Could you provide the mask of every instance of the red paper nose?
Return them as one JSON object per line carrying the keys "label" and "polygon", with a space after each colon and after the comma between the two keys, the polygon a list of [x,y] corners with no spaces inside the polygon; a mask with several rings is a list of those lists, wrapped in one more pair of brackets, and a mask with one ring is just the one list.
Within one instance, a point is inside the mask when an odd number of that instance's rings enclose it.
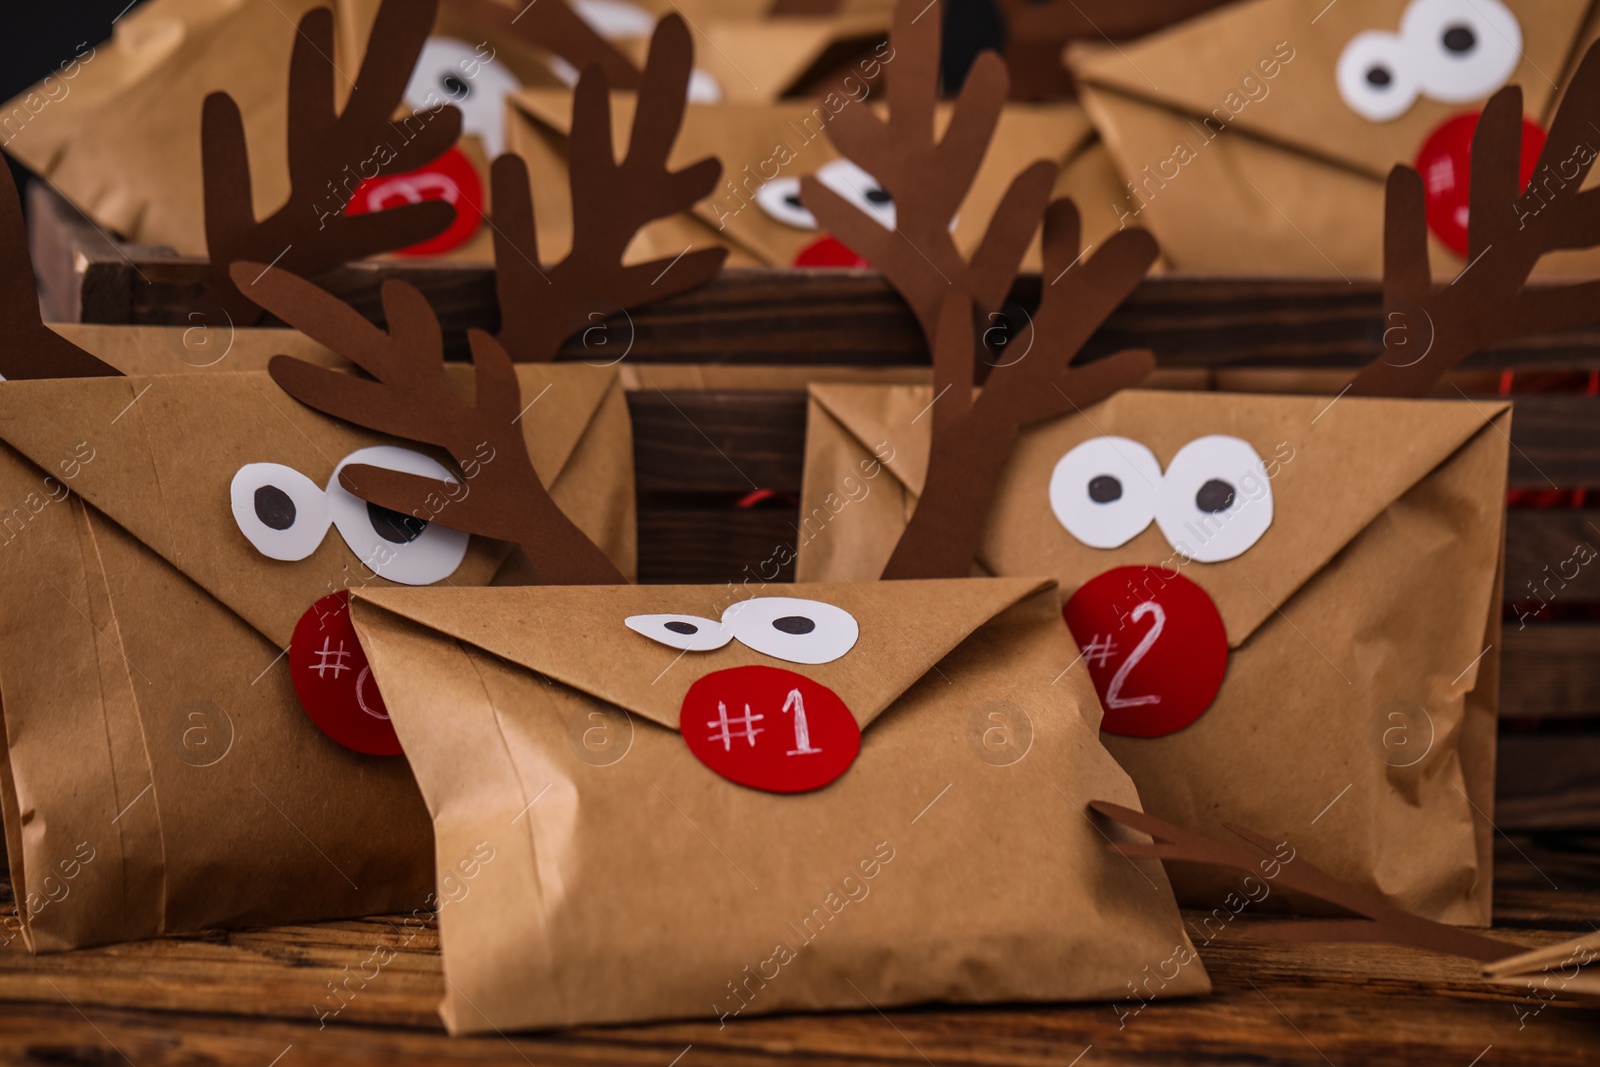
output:
{"label": "red paper nose", "polygon": [[1066,603],[1062,614],[1080,649],[1104,709],[1102,731],[1123,736],[1156,737],[1176,732],[1192,724],[1212,705],[1226,673],[1229,652],[1224,624],[1210,596],[1192,580],[1165,568],[1129,566],[1109,570],[1081,586]]}
{"label": "red paper nose", "polygon": [[798,267],[863,269],[869,266],[867,262],[834,237],[824,236],[806,247],[795,257],[794,266]]}
{"label": "red paper nose", "polygon": [[[1457,114],[1439,125],[1425,140],[1416,158],[1415,168],[1423,179],[1426,202],[1426,217],[1430,231],[1446,246],[1464,259],[1468,254],[1468,211],[1472,137],[1479,119],[1479,112]],[[1520,149],[1519,190],[1526,189],[1547,136],[1540,126],[1524,117]]]}
{"label": "red paper nose", "polygon": [[342,591],[320,599],[302,615],[292,635],[289,656],[291,677],[297,697],[306,713],[321,730],[341,746],[369,755],[394,756],[403,752],[350,620],[348,591]]}
{"label": "red paper nose", "polygon": [[778,793],[800,793],[822,788],[840,777],[855,759],[860,747],[860,728],[844,703],[831,689],[792,671],[759,665],[718,670],[697,680],[686,694],[680,713],[680,731],[691,752],[710,769],[730,781],[756,789]]}
{"label": "red paper nose", "polygon": [[472,162],[457,147],[452,147],[437,159],[414,171],[361,181],[346,208],[347,214],[358,215],[430,200],[445,200],[456,208],[456,216],[450,227],[433,238],[401,250],[400,255],[420,257],[442,254],[465,244],[477,230],[482,221],[483,185]]}

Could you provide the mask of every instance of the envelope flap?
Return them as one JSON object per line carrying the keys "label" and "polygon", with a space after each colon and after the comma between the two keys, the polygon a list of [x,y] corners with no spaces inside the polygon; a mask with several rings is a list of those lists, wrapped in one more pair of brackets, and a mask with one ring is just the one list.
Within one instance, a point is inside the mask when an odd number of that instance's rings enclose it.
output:
{"label": "envelope flap", "polygon": [[629,629],[624,620],[635,615],[678,614],[716,620],[735,601],[729,586],[505,587],[483,588],[437,587],[422,589],[374,588],[355,592],[352,615],[360,634],[364,613],[376,607],[396,614],[675,730],[688,687],[712,671],[751,665],[777,666],[800,673],[838,693],[863,729],[925,674],[938,673],[938,663],[970,634],[1013,605],[1051,585],[1047,580],[1015,578],[827,584],[771,585],[738,593],[817,600],[847,610],[859,625],[859,638],[850,650],[831,662],[805,666],[759,653],[735,638],[714,651],[682,652]]}
{"label": "envelope flap", "polygon": [[[1014,571],[1018,552],[1046,561],[1043,572],[1059,575],[1066,590],[1116,566],[1159,566],[1175,570],[1200,585],[1218,606],[1231,646],[1240,646],[1262,623],[1285,610],[1288,600],[1362,531],[1460,449],[1483,434],[1504,434],[1509,402],[1428,401],[1309,396],[1172,392],[1152,390],[1120,392],[1082,417],[1072,417],[1025,432],[1014,452],[996,522],[1012,528],[1001,534],[992,528],[983,551],[984,562]],[[1239,511],[1260,506],[1248,483],[1260,479],[1236,468],[1237,460],[1219,460],[1226,469],[1185,472],[1175,481],[1171,472],[1174,456],[1189,443],[1216,435],[1244,440],[1260,458],[1270,492],[1271,522],[1256,540],[1234,557],[1217,562],[1187,561],[1179,548],[1195,553],[1235,516],[1202,530],[1195,519],[1172,544],[1156,522],[1118,549],[1097,549],[1081,544],[1054,518],[1048,488],[1056,461],[1080,443],[1101,435],[1128,438],[1150,449],[1162,469],[1161,497],[1194,495],[1208,476],[1223,478],[1246,497]],[[1041,547],[1028,552],[1029,532]]]}
{"label": "envelope flap", "polygon": [[[1590,4],[1587,0],[1504,0],[1521,28],[1521,49],[1510,77],[1498,78],[1489,70],[1477,99],[1462,104],[1458,85],[1450,103],[1433,97],[1424,89],[1400,115],[1382,122],[1359,115],[1341,96],[1338,79],[1339,60],[1352,40],[1367,31],[1385,35],[1385,55],[1403,68],[1391,72],[1397,90],[1430,69],[1426,48],[1438,49],[1437,42],[1401,40],[1400,27],[1407,5],[1388,0],[1342,0],[1310,15],[1301,0],[1258,0],[1224,6],[1129,44],[1114,47],[1079,45],[1070,50],[1069,64],[1083,81],[1193,116],[1188,151],[1197,153],[1223,130],[1246,131],[1381,178],[1397,162],[1413,163],[1426,138],[1445,120],[1464,111],[1479,109],[1493,92],[1508,82],[1522,85],[1525,112],[1532,117],[1543,115]],[[1174,157],[1141,161],[1170,181],[1186,157],[1175,150]],[[1483,41],[1480,60],[1491,61],[1490,48],[1511,48],[1512,41]],[[1478,62],[1470,53],[1460,64]]]}
{"label": "envelope flap", "polygon": [[[863,48],[885,37],[889,20],[886,13],[826,17],[783,17],[714,21],[704,29],[709,46],[699,58],[732,99],[780,99],[835,46],[858,44]],[[746,70],[760,82],[759,86],[747,79]]]}
{"label": "envelope flap", "polygon": [[[266,558],[241,533],[231,510],[232,477],[247,463],[272,463],[293,469],[319,489],[326,488],[338,463],[357,449],[387,443],[415,446],[332,419],[292,400],[263,372],[220,372],[208,374],[15,381],[0,384],[0,431],[6,442],[177,568],[275,642],[285,645],[298,617],[313,602],[370,574],[331,528],[310,556],[292,561]],[[609,390],[617,387],[614,369],[528,363],[517,368],[527,407],[523,432],[540,475],[552,482],[570,459]],[[488,581],[504,551],[498,546],[476,540],[452,580],[473,583]],[[463,366],[448,369],[462,390],[471,388],[471,370]]]}
{"label": "envelope flap", "polygon": [[895,385],[885,386],[847,383],[812,383],[808,388],[809,397],[871,453],[884,443],[890,446],[879,455],[884,465],[913,497],[919,496],[925,482],[930,445],[931,422],[926,413],[932,397],[932,387],[927,385]]}

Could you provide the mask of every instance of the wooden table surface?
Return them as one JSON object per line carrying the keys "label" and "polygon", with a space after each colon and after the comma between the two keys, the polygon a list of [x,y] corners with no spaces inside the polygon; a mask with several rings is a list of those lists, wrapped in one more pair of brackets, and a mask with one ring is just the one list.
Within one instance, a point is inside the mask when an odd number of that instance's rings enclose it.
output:
{"label": "wooden table surface", "polygon": [[[1249,941],[1235,927],[1202,953],[1217,988],[1210,998],[1152,1004],[1122,1026],[1108,1004],[897,1010],[739,1020],[579,1030],[534,1036],[449,1038],[433,1010],[443,988],[435,930],[406,931],[394,920],[376,919],[214,934],[39,957],[29,956],[18,939],[0,949],[0,1061],[39,1064],[240,1064],[287,1067],[310,1063],[634,1064],[659,1067],[770,1063],[975,1064],[1284,1064],[1331,1065],[1443,1064],[1452,1067],[1600,1063],[1600,1009],[1488,985],[1469,962],[1384,946],[1281,946]],[[1502,937],[1535,945],[1570,939],[1600,925],[1600,837],[1569,834],[1538,839],[1522,836],[1498,841],[1495,924]],[[333,1017],[318,1021],[335,1003],[327,985],[359,967],[381,945],[395,957]]]}

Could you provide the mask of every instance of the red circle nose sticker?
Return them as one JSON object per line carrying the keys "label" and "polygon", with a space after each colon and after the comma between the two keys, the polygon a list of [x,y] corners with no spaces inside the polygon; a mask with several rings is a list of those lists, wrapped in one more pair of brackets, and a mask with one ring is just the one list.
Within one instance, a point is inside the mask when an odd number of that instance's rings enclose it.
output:
{"label": "red circle nose sticker", "polygon": [[452,147],[439,158],[420,168],[404,173],[363,180],[357,188],[346,209],[348,214],[357,215],[391,209],[428,200],[444,200],[457,209],[453,223],[439,235],[400,251],[401,255],[420,257],[435,255],[450,251],[466,243],[478,229],[482,221],[483,186],[476,169],[468,157],[458,148]]}
{"label": "red circle nose sticker", "polygon": [[[1479,119],[1479,112],[1469,112],[1454,116],[1439,125],[1425,140],[1416,158],[1415,167],[1424,183],[1427,223],[1430,231],[1446,246],[1464,259],[1468,254],[1468,204],[1472,137]],[[1536,123],[1525,118],[1522,123],[1518,190],[1526,189],[1547,136]]]}
{"label": "red circle nose sticker", "polygon": [[830,689],[794,672],[761,664],[716,671],[697,680],[687,692],[680,713],[680,730],[691,752],[712,771],[737,784],[774,793],[800,793],[822,788],[840,777],[856,758],[860,747],[860,729],[844,702]]}
{"label": "red circle nose sticker", "polygon": [[858,255],[837,239],[831,236],[824,236],[802,249],[796,256],[793,265],[797,267],[863,269],[870,266],[867,261]]}
{"label": "red circle nose sticker", "polygon": [[393,756],[403,752],[350,620],[348,590],[321,598],[302,615],[292,635],[289,656],[291,678],[297,696],[305,712],[322,731],[342,746],[368,755]]}
{"label": "red circle nose sticker", "polygon": [[1081,586],[1066,603],[1063,612],[1105,710],[1102,731],[1123,736],[1158,737],[1189,727],[1213,704],[1227,670],[1228,648],[1224,624],[1210,596],[1192,580],[1162,568],[1129,566],[1109,570]]}

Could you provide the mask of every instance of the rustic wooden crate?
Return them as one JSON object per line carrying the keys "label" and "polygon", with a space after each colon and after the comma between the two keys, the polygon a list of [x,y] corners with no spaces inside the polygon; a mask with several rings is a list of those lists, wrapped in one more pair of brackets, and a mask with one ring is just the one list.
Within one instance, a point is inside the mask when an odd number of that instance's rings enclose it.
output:
{"label": "rustic wooden crate", "polygon": [[[648,582],[737,582],[795,536],[806,402],[800,390],[646,390],[630,393],[639,497],[640,578]],[[1149,279],[1090,342],[1090,355],[1136,346],[1155,349],[1165,376],[1188,387],[1336,392],[1349,371],[1374,357],[1381,337],[1381,296],[1376,282],[1162,278]],[[879,276],[867,272],[731,270],[700,291],[636,311],[608,332],[608,361],[622,344],[632,364],[817,365],[888,368],[927,365],[927,355],[910,313]],[[1538,827],[1600,824],[1600,567],[1586,568],[1560,592],[1556,609],[1524,625],[1509,617],[1504,642],[1500,783],[1502,824]],[[97,323],[185,324],[206,284],[206,264],[156,249],[118,243],[40,185],[29,194],[31,237],[47,318]],[[1515,392],[1510,484],[1524,490],[1600,488],[1600,398],[1575,391]],[[452,351],[463,354],[467,327],[495,328],[498,318],[490,269],[475,265],[391,262],[344,267],[318,281],[378,321],[378,287],[388,277],[403,277],[424,291],[441,316]],[[1502,345],[1475,357],[1446,381],[1443,395],[1492,396],[1509,370],[1517,382],[1600,373],[1600,327]],[[1600,548],[1600,506],[1510,509],[1504,588],[1508,605],[1583,542]],[[1024,310],[1037,302],[1037,277],[1020,281],[1011,299]],[[775,494],[758,508],[734,505],[756,488]],[[575,338],[566,355],[593,358]]]}

